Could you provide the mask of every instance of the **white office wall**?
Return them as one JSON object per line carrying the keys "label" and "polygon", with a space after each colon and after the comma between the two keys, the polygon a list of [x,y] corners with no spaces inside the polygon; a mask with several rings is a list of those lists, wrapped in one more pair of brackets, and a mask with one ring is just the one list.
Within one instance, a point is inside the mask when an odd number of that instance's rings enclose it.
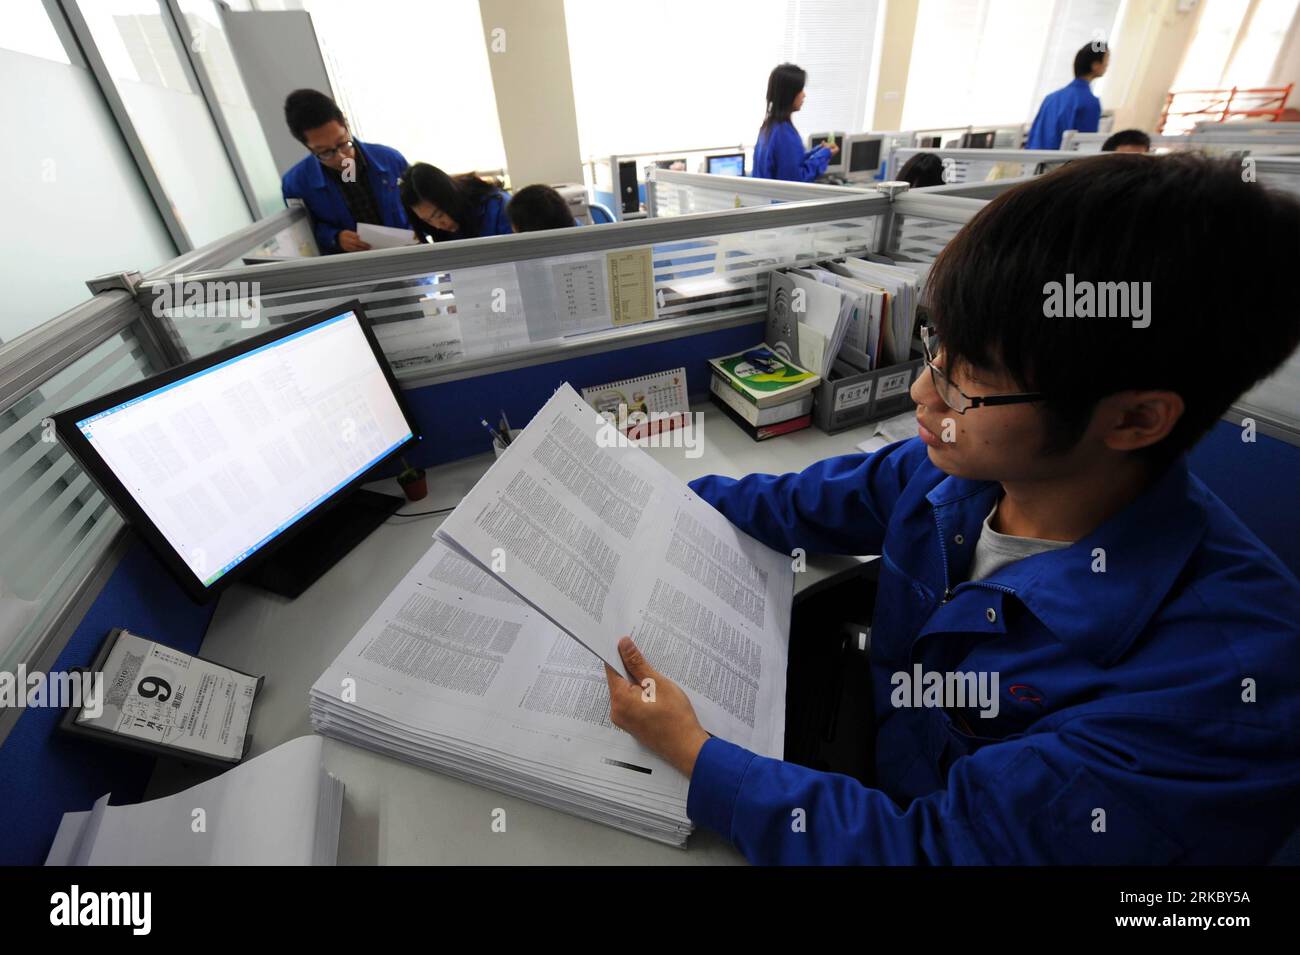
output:
{"label": "white office wall", "polygon": [[110,271],[153,268],[178,254],[88,69],[0,48],[0,110],[12,148],[0,184],[0,208],[4,208],[5,228],[0,230],[0,284],[6,299],[0,311],[0,340],[9,341],[90,297],[84,280]]}
{"label": "white office wall", "polygon": [[397,149],[411,162],[426,161],[450,173],[503,168],[505,157],[477,0],[303,0],[300,7],[310,12],[330,78],[354,133],[363,140],[381,143]]}
{"label": "white office wall", "polygon": [[766,81],[772,67],[790,60],[808,70],[807,101],[794,121],[803,134],[826,129],[861,130],[866,109],[878,0],[646,0],[642,2],[611,2],[607,0],[565,0],[565,11],[580,142],[584,158],[607,156],[613,153],[700,148],[754,142],[764,116]]}

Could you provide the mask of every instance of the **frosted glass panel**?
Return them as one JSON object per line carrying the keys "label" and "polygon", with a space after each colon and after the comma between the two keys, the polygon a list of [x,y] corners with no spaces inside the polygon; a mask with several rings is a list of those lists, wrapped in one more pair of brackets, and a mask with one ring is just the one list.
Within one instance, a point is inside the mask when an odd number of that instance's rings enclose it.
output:
{"label": "frosted glass panel", "polygon": [[190,42],[201,61],[214,89],[218,105],[229,129],[235,150],[253,187],[261,214],[270,215],[284,207],[279,176],[270,149],[229,44],[213,0],[181,0],[180,5],[190,32]]}
{"label": "frosted glass panel", "polygon": [[0,340],[8,341],[90,297],[83,281],[106,272],[130,269],[146,271],[174,257],[177,253],[88,70],[0,48],[0,111],[11,141],[26,144],[0,179],[0,201],[8,227],[0,231],[0,285],[5,291],[4,307],[0,309]]}
{"label": "frosted glass panel", "polygon": [[83,0],[78,4],[148,156],[171,205],[194,246],[204,245],[252,222],[252,218],[207,107],[192,85],[188,70],[156,0]]}

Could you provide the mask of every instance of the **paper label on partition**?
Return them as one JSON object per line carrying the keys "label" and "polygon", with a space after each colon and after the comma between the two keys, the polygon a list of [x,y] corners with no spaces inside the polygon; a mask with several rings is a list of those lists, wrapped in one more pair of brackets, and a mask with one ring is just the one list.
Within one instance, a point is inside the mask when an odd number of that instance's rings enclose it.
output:
{"label": "paper label on partition", "polygon": [[92,718],[83,713],[77,719],[78,724],[185,750],[233,760],[242,756],[258,678],[236,672],[124,631],[120,633],[103,667],[104,695],[102,715]]}
{"label": "paper label on partition", "polygon": [[833,410],[836,412],[866,404],[870,401],[873,382],[869,380],[861,384],[844,386],[838,389],[835,394]]}
{"label": "paper label on partition", "polygon": [[652,250],[648,247],[610,252],[606,256],[612,324],[618,326],[654,320],[657,316],[655,298]]}
{"label": "paper label on partition", "polygon": [[878,400],[883,400],[902,393],[909,388],[911,381],[911,368],[903,371],[879,378],[880,383],[877,395]]}

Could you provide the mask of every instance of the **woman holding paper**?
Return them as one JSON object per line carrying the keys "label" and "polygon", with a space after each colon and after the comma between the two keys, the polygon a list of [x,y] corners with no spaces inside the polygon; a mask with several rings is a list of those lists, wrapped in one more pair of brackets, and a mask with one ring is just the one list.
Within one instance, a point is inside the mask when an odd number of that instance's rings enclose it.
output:
{"label": "woman holding paper", "polygon": [[766,98],[766,116],[761,127],[754,154],[753,177],[793,181],[812,182],[826,171],[831,158],[839,152],[838,148],[832,141],[805,152],[802,138],[792,123],[792,114],[800,110],[805,100],[806,71],[793,64],[785,63],[774,68],[769,77]]}
{"label": "woman holding paper", "polygon": [[422,240],[444,241],[452,239],[511,234],[513,230],[506,211],[510,196],[497,181],[484,179],[472,173],[452,177],[433,165],[426,163],[414,163],[404,172],[399,183],[400,198],[416,236]]}

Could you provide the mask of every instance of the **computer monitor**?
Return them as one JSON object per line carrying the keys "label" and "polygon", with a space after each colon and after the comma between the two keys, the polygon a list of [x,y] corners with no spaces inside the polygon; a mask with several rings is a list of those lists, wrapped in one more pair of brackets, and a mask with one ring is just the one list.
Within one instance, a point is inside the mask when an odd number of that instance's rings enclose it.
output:
{"label": "computer monitor", "polygon": [[845,178],[851,181],[862,181],[875,179],[879,171],[883,144],[883,137],[879,135],[858,134],[849,136],[845,139],[844,150],[846,155],[845,164]]}
{"label": "computer monitor", "polygon": [[745,157],[744,152],[709,156],[706,159],[706,172],[710,174],[743,177],[745,173]]}
{"label": "computer monitor", "polygon": [[56,433],[78,462],[195,600],[203,602],[241,577],[288,596],[296,596],[402,504],[402,498],[356,489],[371,469],[395,457],[418,438],[390,368],[358,303],[352,301],[299,320],[54,415]]}
{"label": "computer monitor", "polygon": [[967,132],[962,135],[960,143],[960,148],[976,148],[989,149],[993,148],[996,134],[993,130],[979,132]]}
{"label": "computer monitor", "polygon": [[827,174],[842,174],[844,170],[844,150],[843,150],[845,134],[839,131],[816,133],[809,136],[809,148],[815,148],[829,141],[839,148],[840,152],[831,158],[826,171]]}
{"label": "computer monitor", "polygon": [[926,149],[936,149],[942,147],[942,135],[934,135],[932,136],[925,136],[919,137],[918,147]]}

